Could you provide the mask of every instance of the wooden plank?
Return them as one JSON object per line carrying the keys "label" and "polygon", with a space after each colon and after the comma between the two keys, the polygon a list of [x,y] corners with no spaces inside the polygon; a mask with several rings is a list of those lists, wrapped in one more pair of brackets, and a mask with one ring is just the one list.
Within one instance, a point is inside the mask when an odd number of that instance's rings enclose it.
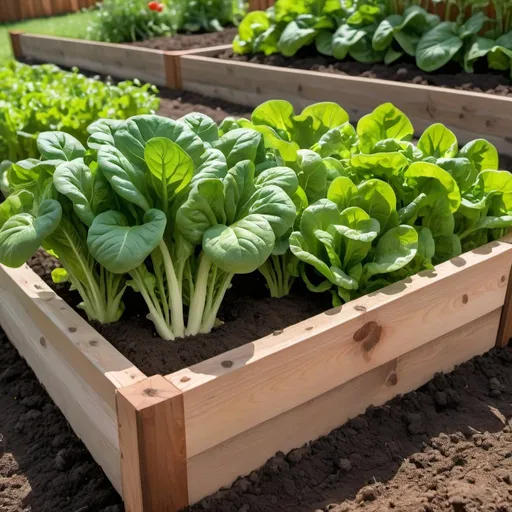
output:
{"label": "wooden plank", "polygon": [[117,403],[123,486],[123,496],[126,512],[176,512],[188,505],[185,429],[182,392],[161,376],[153,376],[132,386],[118,390]]}
{"label": "wooden plank", "polygon": [[20,39],[22,32],[20,31],[10,31],[9,33],[10,37],[10,41],[13,55],[15,59],[19,59],[22,57],[22,53]]}
{"label": "wooden plank", "polygon": [[[115,389],[133,384],[147,377],[119,352],[65,302],[56,294],[26,265],[16,270],[0,265],[0,288],[6,296],[17,300],[25,315],[29,317],[40,333],[36,340],[38,345],[41,337],[45,337],[45,347],[53,349],[63,358],[73,371],[85,381],[111,409],[115,410]],[[8,300],[4,306],[9,308]]]}
{"label": "wooden plank", "polygon": [[496,343],[496,346],[502,348],[507,346],[512,338],[512,279],[509,279],[505,301],[502,311],[499,330]]}
{"label": "wooden plank", "polygon": [[466,139],[470,125],[470,138],[494,136],[501,144],[499,150],[512,155],[512,140],[505,137],[512,122],[512,98],[436,87],[403,83],[385,80],[345,76],[319,72],[216,59],[212,57],[198,55],[181,57],[182,89],[253,107],[267,100],[278,98],[291,101],[298,110],[316,101],[335,101],[344,107],[350,115],[352,120],[356,120],[384,102],[390,101],[406,113],[418,131],[433,123],[441,122],[452,128],[461,139]]}
{"label": "wooden plank", "polygon": [[[86,364],[80,350],[68,340],[68,351],[63,351],[64,333],[57,334],[55,329],[50,326],[53,322],[50,311],[57,316],[61,314],[60,307],[64,307],[63,301],[48,294],[47,289],[35,290],[20,287],[2,267],[0,267],[0,325],[23,358],[24,357],[55,403],[65,416],[74,431],[87,447],[96,461],[102,468],[116,489],[121,492],[120,458],[116,414],[112,404],[97,391],[98,382],[93,384],[89,379],[93,376],[101,381],[100,386],[105,387],[110,381],[97,370],[93,375],[85,372],[77,364]],[[114,398],[114,386],[110,383],[110,397]],[[74,348],[74,358],[68,357]]]}
{"label": "wooden plank", "polygon": [[240,475],[244,475],[264,464],[266,460],[280,450],[285,452],[328,433],[352,418],[362,413],[371,405],[381,405],[395,396],[418,388],[430,380],[436,372],[450,372],[455,366],[489,350],[494,345],[500,316],[500,309],[496,309],[483,317],[353,379],[346,383],[304,404],[238,435],[215,447],[188,460],[190,503],[194,503],[223,486],[229,485]]}
{"label": "wooden plank", "polygon": [[142,81],[162,86],[166,85],[166,77],[163,51],[132,46],[55,37],[32,34],[22,34],[21,39],[21,48],[24,56],[43,62],[49,62],[59,65],[69,67],[77,66],[82,69],[112,76],[117,78],[130,79],[137,78]]}
{"label": "wooden plank", "polygon": [[282,331],[167,376],[170,381],[183,391],[187,433],[187,453],[192,457],[248,429],[318,396],[366,372],[400,356],[503,306],[512,260],[512,245],[501,242],[493,242],[420,274],[290,327]]}

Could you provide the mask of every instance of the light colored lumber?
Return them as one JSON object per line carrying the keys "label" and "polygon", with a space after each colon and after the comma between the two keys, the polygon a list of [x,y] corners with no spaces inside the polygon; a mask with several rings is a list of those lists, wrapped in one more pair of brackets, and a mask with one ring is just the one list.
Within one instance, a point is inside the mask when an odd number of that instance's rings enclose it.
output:
{"label": "light colored lumber", "polygon": [[127,45],[106,43],[23,33],[20,38],[21,51],[24,57],[68,67],[76,66],[82,69],[112,76],[117,78],[130,79],[137,78],[142,81],[158,85],[166,85],[166,78],[163,51]]}
{"label": "light colored lumber", "polygon": [[354,122],[384,102],[391,102],[407,114],[417,130],[423,130],[430,124],[441,122],[454,129],[459,139],[464,141],[480,137],[495,137],[501,153],[512,154],[512,142],[505,137],[512,123],[512,98],[507,97],[385,80],[355,77],[305,70],[218,59],[203,54],[181,57],[182,89],[253,107],[269,99],[284,99],[290,101],[298,110],[316,101],[335,101],[345,108]]}
{"label": "light colored lumber", "polygon": [[188,505],[185,429],[182,393],[162,376],[156,375],[129,387],[117,391],[117,404],[123,487],[123,496],[126,512],[176,512]]}
{"label": "light colored lumber", "polygon": [[[87,336],[82,340],[82,324],[88,325],[77,315],[68,314],[71,308],[59,298],[27,267],[14,270],[0,266],[0,325],[18,351],[25,359],[78,436],[82,440],[117,490],[121,492],[120,460],[116,416],[114,405],[116,385],[122,382],[136,382],[137,373],[116,366],[108,376],[96,365],[101,358],[91,362],[92,346],[88,355],[84,354],[85,341],[91,339]],[[96,350],[96,356],[110,352],[102,346],[101,339],[97,337],[91,338],[100,342]],[[65,334],[69,327],[78,329],[75,333]]]}
{"label": "light colored lumber", "polygon": [[355,378],[340,386],[318,397],[234,437],[215,447],[188,460],[190,503],[194,503],[223,486],[228,486],[240,475],[244,475],[257,468],[278,451],[286,452],[328,433],[352,418],[362,413],[371,405],[378,406],[398,395],[417,389],[431,379],[436,372],[450,372],[455,366],[489,350],[494,345],[500,317],[500,308],[443,336]]}
{"label": "light colored lumber", "polygon": [[187,452],[191,458],[234,436],[284,412],[300,405],[366,372],[394,359],[503,306],[512,259],[512,245],[501,242],[493,242],[438,266],[434,270],[424,272],[288,328],[168,376],[169,380],[183,391],[187,434]]}

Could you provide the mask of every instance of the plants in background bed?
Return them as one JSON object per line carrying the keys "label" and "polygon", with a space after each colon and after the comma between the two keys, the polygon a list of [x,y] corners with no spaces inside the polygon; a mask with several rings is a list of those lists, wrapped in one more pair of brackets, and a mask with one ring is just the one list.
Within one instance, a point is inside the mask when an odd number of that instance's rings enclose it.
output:
{"label": "plants in background bed", "polygon": [[494,19],[488,18],[484,12],[490,6],[490,0],[450,0],[444,4],[445,19],[428,12],[429,3],[420,1],[352,0],[341,1],[321,0],[300,0],[293,2],[286,0],[277,0],[276,4],[265,11],[255,11],[247,14],[240,24],[239,32],[233,43],[233,51],[240,54],[263,53],[267,55],[279,53],[287,57],[294,56],[301,48],[314,45],[319,53],[341,60],[350,57],[357,61],[368,64],[382,62],[389,64],[405,56],[415,58],[418,68],[428,72],[435,71],[453,60],[463,65],[468,72],[472,71],[475,60],[486,58],[490,68],[512,72],[512,2],[505,0],[494,0],[496,15]]}
{"label": "plants in background bed", "polygon": [[136,116],[124,121],[100,120],[89,126],[88,150],[75,138],[62,132],[44,132],[36,140],[41,158],[21,161],[4,169],[7,197],[0,205],[0,262],[14,267],[23,264],[41,245],[60,258],[63,268],[53,272],[55,281],[69,280],[80,293],[88,318],[103,322],[116,321],[123,311],[122,294],[128,285],[142,295],[159,336],[167,340],[211,331],[217,323],[217,313],[234,275],[261,271],[273,297],[285,296],[298,276],[312,292],[330,292],[336,305],[433,266],[503,235],[512,225],[512,174],[498,170],[498,151],[482,138],[460,147],[454,134],[441,124],[431,125],[414,145],[413,127],[408,118],[391,104],[383,104],[352,127],[347,114],[339,105],[327,102],[311,105],[296,115],[290,103],[276,99],[257,106],[250,119],[227,119],[219,126],[205,114],[191,113],[176,121],[154,115]]}
{"label": "plants in background bed", "polygon": [[246,12],[245,0],[163,0],[159,2],[143,0],[105,0],[98,7],[98,11],[95,18],[88,28],[88,35],[90,39],[116,43],[122,43],[149,40],[156,37],[171,36],[181,31],[189,32],[214,31],[221,31],[224,26],[237,24]]}
{"label": "plants in background bed", "polygon": [[137,81],[126,81],[115,85],[86,77],[75,70],[71,72],[64,71],[53,65],[30,66],[13,61],[0,68],[0,162],[6,159],[12,161],[39,156],[36,144],[38,132],[49,130],[57,130],[69,133],[84,144],[88,138],[87,127],[98,118],[105,117],[116,119],[125,119],[135,115],[153,113],[159,106],[156,87],[149,85],[142,85]]}

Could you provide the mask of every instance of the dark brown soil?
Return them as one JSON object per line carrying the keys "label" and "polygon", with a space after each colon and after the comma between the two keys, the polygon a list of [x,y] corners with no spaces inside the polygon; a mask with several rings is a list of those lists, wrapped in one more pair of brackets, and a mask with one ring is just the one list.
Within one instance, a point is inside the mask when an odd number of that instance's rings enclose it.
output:
{"label": "dark brown soil", "polygon": [[238,31],[236,28],[225,28],[222,32],[218,32],[198,34],[182,34],[171,37],[162,37],[140,42],[131,43],[136,46],[168,51],[173,51],[188,50],[200,48],[206,48],[220,45],[231,44]]}
{"label": "dark brown soil", "polygon": [[308,70],[360,77],[375,78],[417,84],[444,87],[476,92],[480,92],[505,96],[512,95],[512,83],[508,74],[485,69],[479,70],[475,67],[475,73],[470,74],[463,71],[454,62],[435,73],[427,73],[420,70],[414,62],[402,61],[390,65],[380,64],[369,65],[350,60],[339,61],[333,58],[322,56],[309,50],[300,51],[295,57],[288,58],[278,54],[267,56],[262,54],[252,55],[236,55],[230,50],[221,53],[217,58],[245,62],[249,62],[274,66]]}

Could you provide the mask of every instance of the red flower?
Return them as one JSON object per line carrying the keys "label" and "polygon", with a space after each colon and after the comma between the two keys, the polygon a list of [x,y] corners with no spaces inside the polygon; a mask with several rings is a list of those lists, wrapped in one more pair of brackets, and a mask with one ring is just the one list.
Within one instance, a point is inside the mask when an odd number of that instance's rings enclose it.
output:
{"label": "red flower", "polygon": [[153,11],[156,11],[161,12],[159,9],[161,4],[159,2],[155,1],[152,1],[148,3],[148,8]]}
{"label": "red flower", "polygon": [[157,6],[157,12],[159,12],[159,13],[163,11],[164,7],[165,6],[161,3],[160,2]]}

